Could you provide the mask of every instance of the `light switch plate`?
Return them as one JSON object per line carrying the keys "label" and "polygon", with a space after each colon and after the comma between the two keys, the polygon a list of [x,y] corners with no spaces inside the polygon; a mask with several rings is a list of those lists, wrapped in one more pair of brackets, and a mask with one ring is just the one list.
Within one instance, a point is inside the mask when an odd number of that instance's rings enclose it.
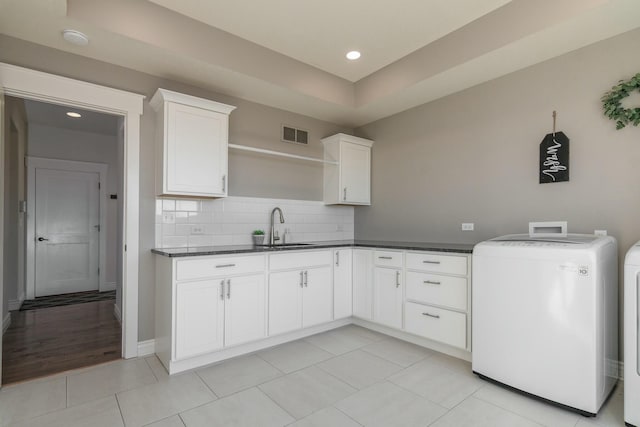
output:
{"label": "light switch plate", "polygon": [[594,230],[594,235],[599,236],[606,236],[607,234],[607,230]]}
{"label": "light switch plate", "polygon": [[461,226],[461,230],[464,231],[474,231],[474,223],[462,223]]}

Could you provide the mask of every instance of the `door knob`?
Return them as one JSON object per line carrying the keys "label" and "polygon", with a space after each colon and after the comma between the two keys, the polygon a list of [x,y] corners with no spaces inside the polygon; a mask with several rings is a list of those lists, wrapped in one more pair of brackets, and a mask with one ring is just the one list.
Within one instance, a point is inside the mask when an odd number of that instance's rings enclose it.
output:
{"label": "door knob", "polygon": [[49,241],[49,239],[41,237],[40,236],[37,240],[40,242],[45,241]]}

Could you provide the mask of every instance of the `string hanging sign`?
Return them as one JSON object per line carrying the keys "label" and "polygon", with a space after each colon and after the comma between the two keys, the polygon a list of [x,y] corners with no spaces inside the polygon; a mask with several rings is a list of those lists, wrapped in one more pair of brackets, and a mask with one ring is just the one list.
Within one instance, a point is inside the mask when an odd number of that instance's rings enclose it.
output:
{"label": "string hanging sign", "polygon": [[556,132],[556,121],[557,113],[553,110],[553,132],[546,135],[540,144],[539,153],[539,183],[551,183],[569,181],[569,138],[562,132]]}

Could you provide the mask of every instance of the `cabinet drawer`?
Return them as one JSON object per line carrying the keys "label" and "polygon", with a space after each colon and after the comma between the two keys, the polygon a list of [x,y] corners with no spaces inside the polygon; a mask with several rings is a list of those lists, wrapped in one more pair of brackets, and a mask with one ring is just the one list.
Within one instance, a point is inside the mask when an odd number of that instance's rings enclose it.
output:
{"label": "cabinet drawer", "polygon": [[332,252],[328,250],[326,251],[306,251],[294,252],[285,251],[286,253],[271,254],[269,257],[270,270],[275,270],[299,268],[303,268],[315,266],[328,265],[332,263]]}
{"label": "cabinet drawer", "polygon": [[387,251],[375,250],[374,253],[374,261],[375,265],[382,266],[402,268],[403,266],[403,253],[394,251]]}
{"label": "cabinet drawer", "polygon": [[259,255],[257,256],[243,256],[207,258],[195,258],[178,260],[176,263],[176,281],[198,279],[212,277],[259,272],[263,272],[265,268],[265,255]]}
{"label": "cabinet drawer", "polygon": [[467,275],[467,257],[465,256],[440,255],[428,253],[407,253],[407,268],[432,272],[460,275]]}
{"label": "cabinet drawer", "polygon": [[427,273],[409,271],[406,275],[406,298],[423,303],[449,307],[460,310],[467,310],[467,279],[463,277],[446,276]]}
{"label": "cabinet drawer", "polygon": [[464,349],[466,346],[466,315],[461,313],[410,302],[405,303],[405,327],[406,331],[436,341]]}

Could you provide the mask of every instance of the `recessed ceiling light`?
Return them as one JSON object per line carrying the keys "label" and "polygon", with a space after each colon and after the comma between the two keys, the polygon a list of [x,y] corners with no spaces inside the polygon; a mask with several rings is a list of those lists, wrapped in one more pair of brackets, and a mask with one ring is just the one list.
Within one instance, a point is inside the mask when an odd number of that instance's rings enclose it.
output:
{"label": "recessed ceiling light", "polygon": [[81,114],[76,112],[70,111],[71,112],[67,112],[66,115],[73,118],[80,118],[81,116]]}
{"label": "recessed ceiling light", "polygon": [[89,43],[89,39],[86,35],[81,32],[77,31],[78,30],[65,29],[62,33],[64,40],[76,45],[85,46]]}
{"label": "recessed ceiling light", "polygon": [[361,54],[359,51],[351,51],[346,54],[346,58],[350,60],[355,60],[360,58]]}

